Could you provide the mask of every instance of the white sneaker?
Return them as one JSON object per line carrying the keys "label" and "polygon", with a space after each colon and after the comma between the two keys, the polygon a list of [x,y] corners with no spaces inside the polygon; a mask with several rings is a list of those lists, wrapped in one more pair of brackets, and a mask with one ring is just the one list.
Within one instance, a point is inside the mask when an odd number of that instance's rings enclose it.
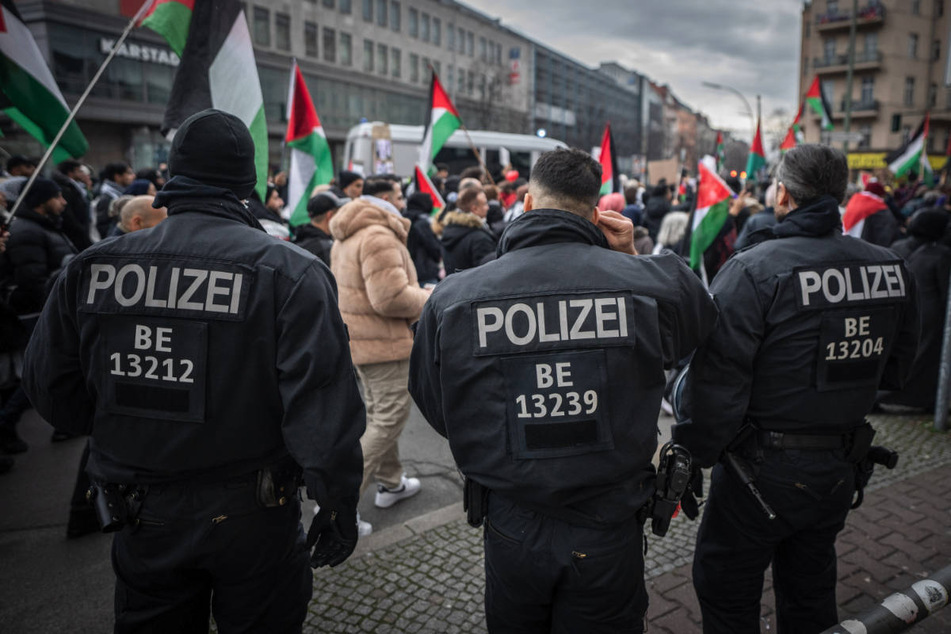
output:
{"label": "white sneaker", "polygon": [[368,522],[361,520],[358,512],[357,517],[357,521],[358,537],[366,537],[372,533],[372,525]]}
{"label": "white sneaker", "polygon": [[399,501],[411,497],[419,492],[421,488],[420,480],[416,478],[409,478],[403,473],[399,487],[393,489],[389,489],[380,484],[377,485],[377,492],[375,498],[375,506],[379,508],[389,508]]}

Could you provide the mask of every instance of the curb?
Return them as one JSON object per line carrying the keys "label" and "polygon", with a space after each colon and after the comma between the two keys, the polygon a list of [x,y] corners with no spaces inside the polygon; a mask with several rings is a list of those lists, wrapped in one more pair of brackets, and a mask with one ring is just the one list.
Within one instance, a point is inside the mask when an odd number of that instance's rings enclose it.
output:
{"label": "curb", "polygon": [[410,519],[401,524],[388,527],[359,540],[353,555],[354,558],[368,555],[376,551],[410,539],[428,531],[461,519],[465,518],[462,501]]}

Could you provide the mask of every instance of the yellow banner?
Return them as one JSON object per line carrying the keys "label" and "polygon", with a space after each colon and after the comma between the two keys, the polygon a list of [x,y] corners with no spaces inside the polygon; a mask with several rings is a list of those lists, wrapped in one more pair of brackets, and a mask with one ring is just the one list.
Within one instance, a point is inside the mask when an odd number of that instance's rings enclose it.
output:
{"label": "yellow banner", "polygon": [[[858,169],[871,170],[883,168],[887,168],[887,164],[885,161],[886,153],[865,152],[863,153],[851,153],[847,155],[849,169]],[[927,156],[933,170],[937,171],[943,167],[945,163],[946,157],[942,156]]]}

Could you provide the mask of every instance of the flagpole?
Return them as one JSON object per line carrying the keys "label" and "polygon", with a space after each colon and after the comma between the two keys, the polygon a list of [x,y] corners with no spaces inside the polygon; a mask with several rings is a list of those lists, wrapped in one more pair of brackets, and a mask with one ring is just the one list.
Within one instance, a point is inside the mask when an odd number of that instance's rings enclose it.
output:
{"label": "flagpole", "polygon": [[66,131],[72,123],[80,109],[105,70],[125,41],[144,13],[154,4],[155,0],[147,0],[131,19],[118,40],[114,44],[112,49],[71,111],[66,120],[42,157],[29,179],[21,190],[11,210],[11,217],[15,214],[27,193],[39,176],[43,168],[48,161]]}
{"label": "flagpole", "polygon": [[495,186],[495,182],[490,173],[471,137],[465,125],[460,120],[460,127],[463,131],[469,143],[471,148],[484,172],[487,176],[491,184]]}

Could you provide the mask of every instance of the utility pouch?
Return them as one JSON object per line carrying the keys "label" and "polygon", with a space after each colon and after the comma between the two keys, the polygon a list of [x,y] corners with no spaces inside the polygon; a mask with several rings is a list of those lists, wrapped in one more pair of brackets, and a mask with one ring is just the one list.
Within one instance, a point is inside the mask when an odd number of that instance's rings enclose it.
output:
{"label": "utility pouch", "polygon": [[108,533],[118,531],[128,525],[137,525],[139,511],[148,488],[108,483],[93,482],[87,491],[86,497],[95,510],[102,532]]}
{"label": "utility pouch", "polygon": [[679,445],[669,442],[662,447],[660,454],[660,463],[658,468],[651,514],[651,527],[654,534],[661,537],[665,536],[669,528],[670,522],[691,479],[692,473],[692,460],[689,451]]}
{"label": "utility pouch", "polygon": [[866,421],[864,424],[856,428],[851,435],[852,437],[848,452],[845,458],[847,462],[857,463],[865,459],[872,445],[872,442],[876,433],[870,424]]}
{"label": "utility pouch", "polygon": [[289,488],[290,482],[286,477],[282,478],[276,477],[275,472],[269,468],[258,470],[257,475],[256,494],[258,503],[263,507],[269,508],[286,505],[290,494]]}
{"label": "utility pouch", "polygon": [[467,515],[467,522],[473,527],[477,528],[482,526],[487,510],[487,499],[489,490],[471,478],[466,477],[464,483],[464,494],[463,499],[464,509]]}

